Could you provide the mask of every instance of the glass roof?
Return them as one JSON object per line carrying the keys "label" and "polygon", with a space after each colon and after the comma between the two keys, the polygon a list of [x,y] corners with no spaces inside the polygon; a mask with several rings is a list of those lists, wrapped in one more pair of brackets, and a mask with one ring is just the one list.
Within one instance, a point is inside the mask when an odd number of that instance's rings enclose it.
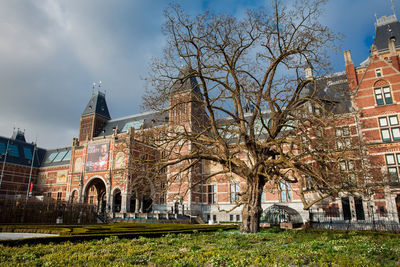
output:
{"label": "glass roof", "polygon": [[51,163],[58,154],[58,152],[54,152],[50,154],[47,158],[45,162],[46,163]]}
{"label": "glass roof", "polygon": [[70,161],[71,157],[71,150],[68,150],[68,152],[63,159],[63,161],[68,161],[66,160]]}
{"label": "glass roof", "polygon": [[69,151],[62,151],[58,153],[58,155],[54,158],[53,162],[58,162],[62,161],[62,160],[67,153]]}
{"label": "glass roof", "polygon": [[131,128],[134,128],[136,130],[142,129],[141,128],[143,124],[144,120],[142,118],[142,120],[127,122],[124,126],[122,130],[122,132],[126,132],[127,131]]}

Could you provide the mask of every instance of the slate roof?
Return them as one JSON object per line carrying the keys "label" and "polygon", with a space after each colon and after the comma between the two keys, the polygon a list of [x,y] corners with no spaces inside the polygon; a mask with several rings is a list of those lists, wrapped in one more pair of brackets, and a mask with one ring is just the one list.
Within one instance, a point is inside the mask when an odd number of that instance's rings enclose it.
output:
{"label": "slate roof", "polygon": [[109,119],[111,119],[107,105],[105,97],[105,94],[100,92],[96,92],[92,94],[91,98],[82,114],[83,115],[93,114],[97,114]]}
{"label": "slate roof", "polygon": [[[26,142],[20,139],[22,138],[16,139],[13,133],[13,138],[8,138],[0,136],[0,162],[3,163],[6,159],[6,163],[10,163],[30,167],[32,163],[33,158],[34,144]],[[34,160],[34,167],[36,168],[40,167],[44,157],[46,150],[37,147],[35,151]],[[8,142],[8,150],[7,157],[5,157],[6,147]]]}
{"label": "slate roof", "polygon": [[400,47],[400,24],[395,15],[386,17],[386,16],[379,18],[376,24],[375,22],[376,30],[376,34],[374,39],[374,43],[378,50],[378,51],[387,50],[388,50],[388,43],[389,39],[394,38],[395,40],[395,45],[396,47]]}
{"label": "slate roof", "polygon": [[194,72],[192,68],[190,67],[185,67],[187,68],[182,68],[179,73],[178,78],[173,87],[172,93],[173,92],[189,91],[191,90],[195,93],[201,95],[201,93],[196,77],[190,73]]}
{"label": "slate roof", "polygon": [[154,127],[164,125],[168,122],[168,113],[164,113],[156,112],[151,111],[119,118],[107,121],[97,136],[108,136],[113,133],[113,129],[118,128],[118,133],[127,132],[131,127],[136,130],[145,129]]}
{"label": "slate roof", "polygon": [[[352,104],[351,106],[350,90],[348,84],[347,78],[345,72],[338,72],[317,79],[317,91],[315,97],[325,102],[333,104],[330,111],[336,114],[341,114],[351,112]],[[301,96],[310,96],[313,92],[312,86],[304,89]]]}

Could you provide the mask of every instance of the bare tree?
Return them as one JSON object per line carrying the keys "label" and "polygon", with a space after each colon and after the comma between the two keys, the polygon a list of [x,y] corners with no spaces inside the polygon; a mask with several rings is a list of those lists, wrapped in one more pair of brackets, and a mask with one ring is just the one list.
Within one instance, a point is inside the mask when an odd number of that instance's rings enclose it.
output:
{"label": "bare tree", "polygon": [[[213,162],[222,166],[220,171],[203,176],[200,180],[189,182],[190,186],[202,183],[216,175],[238,176],[246,181],[246,188],[242,189],[237,204],[242,206],[242,232],[258,232],[261,212],[261,194],[266,183],[279,187],[282,182],[299,185],[302,200],[306,209],[325,197],[337,195],[341,190],[350,190],[352,175],[340,173],[339,162],[355,157],[356,149],[338,149],[333,137],[335,119],[331,106],[335,104],[319,97],[316,80],[309,73],[305,76],[304,69],[312,65],[316,75],[321,76],[329,72],[327,49],[335,49],[338,36],[319,23],[319,18],[324,0],[299,0],[289,6],[278,0],[273,0],[269,10],[248,11],[242,18],[238,19],[230,15],[218,15],[206,12],[195,17],[187,16],[179,6],[173,6],[165,11],[166,22],[163,29],[168,41],[163,56],[152,61],[152,73],[149,79],[151,88],[145,97],[145,105],[150,108],[170,111],[170,126],[158,143],[168,154],[162,166],[180,166],[174,178],[192,168],[201,161]],[[185,113],[186,104],[192,112],[190,120],[179,120],[175,113]],[[194,89],[188,93],[192,97],[186,97],[188,84]],[[183,148],[190,143],[189,151]],[[170,95],[179,95],[173,99]],[[312,198],[306,197],[311,192]],[[197,109],[197,115],[192,114]]]}

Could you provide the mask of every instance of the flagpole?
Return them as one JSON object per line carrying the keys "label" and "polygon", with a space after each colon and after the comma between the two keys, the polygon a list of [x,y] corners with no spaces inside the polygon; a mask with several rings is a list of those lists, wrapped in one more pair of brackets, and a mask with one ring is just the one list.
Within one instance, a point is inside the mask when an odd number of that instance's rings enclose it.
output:
{"label": "flagpole", "polygon": [[5,164],[7,159],[8,151],[9,144],[10,140],[8,140],[7,143],[6,150],[5,152],[3,164],[1,173],[0,182],[0,189],[1,187],[4,175]]}
{"label": "flagpole", "polygon": [[31,167],[30,172],[28,185],[26,197],[26,203],[28,200],[29,194],[31,190],[31,183],[32,173],[35,156],[36,148],[36,144],[35,142],[32,158]]}

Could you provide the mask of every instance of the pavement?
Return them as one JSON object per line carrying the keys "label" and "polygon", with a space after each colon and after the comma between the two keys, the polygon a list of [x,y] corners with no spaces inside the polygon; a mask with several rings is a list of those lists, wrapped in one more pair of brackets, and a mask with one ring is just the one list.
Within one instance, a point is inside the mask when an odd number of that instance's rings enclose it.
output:
{"label": "pavement", "polygon": [[12,233],[0,232],[0,240],[15,239],[21,239],[39,237],[58,236],[57,234],[50,234],[32,233]]}

